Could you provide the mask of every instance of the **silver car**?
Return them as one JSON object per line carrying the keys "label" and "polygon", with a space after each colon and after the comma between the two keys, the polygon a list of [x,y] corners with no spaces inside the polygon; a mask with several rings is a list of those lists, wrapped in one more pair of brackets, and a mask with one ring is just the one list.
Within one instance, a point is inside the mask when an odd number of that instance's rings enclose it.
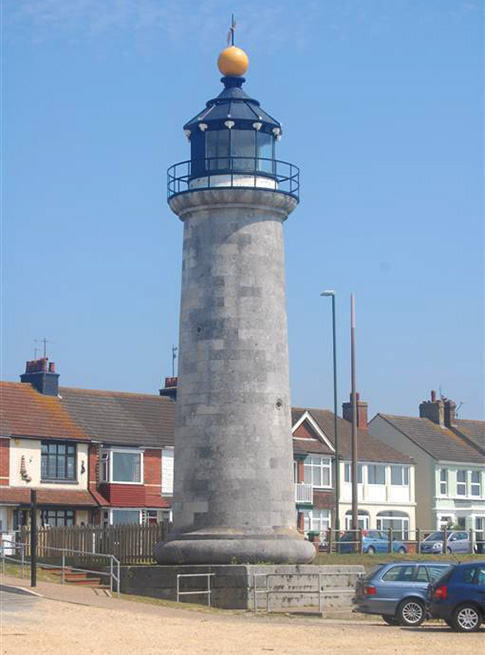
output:
{"label": "silver car", "polygon": [[[468,553],[472,552],[472,544],[469,532],[465,531],[454,531],[448,533],[446,544],[446,552],[451,553]],[[443,553],[443,531],[435,531],[426,537],[420,544],[420,552],[424,554],[427,553],[431,553],[438,554]]]}

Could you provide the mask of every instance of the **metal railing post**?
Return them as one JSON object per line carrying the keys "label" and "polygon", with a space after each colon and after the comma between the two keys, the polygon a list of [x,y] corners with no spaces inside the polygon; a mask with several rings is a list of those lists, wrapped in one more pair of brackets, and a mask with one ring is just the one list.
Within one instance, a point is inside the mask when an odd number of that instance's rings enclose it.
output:
{"label": "metal railing post", "polygon": [[24,569],[25,565],[25,546],[23,543],[20,545],[21,557],[21,576],[23,580],[25,573]]}
{"label": "metal railing post", "polygon": [[113,591],[113,557],[114,556],[110,555],[110,593],[114,592]]}
{"label": "metal railing post", "polygon": [[208,606],[211,607],[211,595],[212,591],[211,584],[211,577],[210,573],[208,574],[207,575],[208,593]]}
{"label": "metal railing post", "polygon": [[61,572],[62,578],[62,584],[65,584],[65,549],[62,549],[61,556],[61,560],[62,574]]}
{"label": "metal railing post", "polygon": [[118,600],[120,597],[120,591],[121,579],[120,566],[120,562],[121,561],[117,560],[117,575],[118,579],[117,588],[117,594]]}
{"label": "metal railing post", "polygon": [[321,577],[321,573],[319,573],[318,576],[318,601],[319,613],[322,613],[322,588]]}
{"label": "metal railing post", "polygon": [[180,583],[179,574],[177,574],[177,578],[176,595],[176,599],[177,603],[180,602]]}

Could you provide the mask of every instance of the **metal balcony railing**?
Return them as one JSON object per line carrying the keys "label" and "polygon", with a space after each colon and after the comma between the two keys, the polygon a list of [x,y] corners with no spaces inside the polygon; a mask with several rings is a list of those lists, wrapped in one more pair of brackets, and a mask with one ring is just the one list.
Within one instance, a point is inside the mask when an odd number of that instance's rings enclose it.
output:
{"label": "metal balcony railing", "polygon": [[167,192],[168,200],[179,194],[188,192],[221,187],[226,188],[255,188],[290,195],[299,201],[299,171],[298,167],[287,162],[273,159],[253,157],[220,157],[195,160],[189,160],[172,165],[167,172]]}
{"label": "metal balcony railing", "polygon": [[313,504],[313,487],[311,484],[301,483],[295,483],[295,502],[299,504]]}

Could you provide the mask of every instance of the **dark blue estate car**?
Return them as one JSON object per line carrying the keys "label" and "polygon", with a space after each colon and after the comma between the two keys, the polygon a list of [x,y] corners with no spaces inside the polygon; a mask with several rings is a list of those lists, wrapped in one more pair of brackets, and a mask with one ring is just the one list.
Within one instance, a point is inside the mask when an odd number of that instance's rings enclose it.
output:
{"label": "dark blue estate car", "polygon": [[454,565],[449,562],[427,562],[423,561],[415,562],[408,562],[394,562],[376,565],[367,575],[357,581],[353,600],[354,611],[363,613],[380,615],[389,625],[418,626],[426,619],[426,604],[428,585],[440,577]]}
{"label": "dark blue estate car", "polygon": [[442,619],[453,629],[464,632],[470,632],[477,631],[485,618],[485,561],[471,562],[456,565],[439,579],[430,585],[428,592],[428,610],[432,617]]}

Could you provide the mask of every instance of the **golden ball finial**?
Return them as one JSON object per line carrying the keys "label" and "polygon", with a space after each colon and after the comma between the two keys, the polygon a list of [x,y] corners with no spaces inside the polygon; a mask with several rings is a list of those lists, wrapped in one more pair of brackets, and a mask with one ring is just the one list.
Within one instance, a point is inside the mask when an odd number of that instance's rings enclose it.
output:
{"label": "golden ball finial", "polygon": [[218,61],[218,66],[221,73],[226,76],[242,76],[247,71],[249,62],[247,54],[241,49],[233,45],[223,50],[219,56]]}

